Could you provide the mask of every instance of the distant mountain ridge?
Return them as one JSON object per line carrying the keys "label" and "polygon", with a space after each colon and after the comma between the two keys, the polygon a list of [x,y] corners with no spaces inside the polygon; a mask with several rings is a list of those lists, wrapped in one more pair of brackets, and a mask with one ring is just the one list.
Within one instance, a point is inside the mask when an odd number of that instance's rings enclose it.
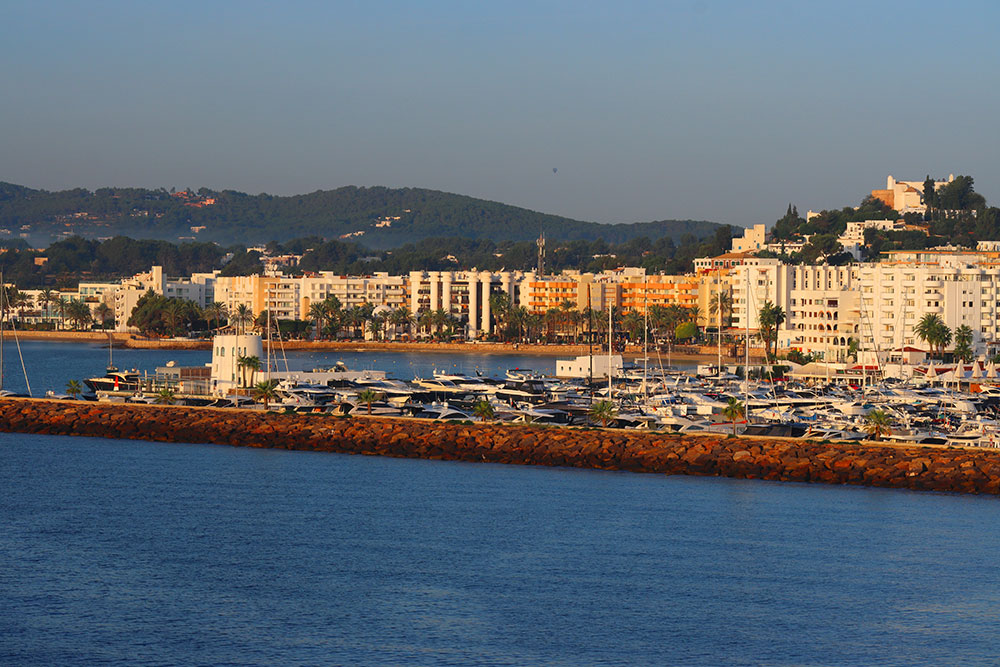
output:
{"label": "distant mountain ridge", "polygon": [[602,239],[609,243],[621,243],[645,236],[652,240],[667,237],[677,240],[689,234],[699,239],[715,232],[721,225],[709,221],[668,220],[622,224],[601,224],[545,214],[502,203],[428,189],[349,186],[294,196],[252,195],[231,190],[215,191],[204,189],[175,192],[137,188],[103,188],[93,191],[81,188],[53,192],[0,182],[0,237],[0,241],[25,235],[32,242],[41,244],[74,234],[90,238],[124,236],[175,241],[193,240],[251,244],[305,237],[352,240],[374,249],[385,249],[436,237],[522,241],[534,239],[542,232],[553,241]]}

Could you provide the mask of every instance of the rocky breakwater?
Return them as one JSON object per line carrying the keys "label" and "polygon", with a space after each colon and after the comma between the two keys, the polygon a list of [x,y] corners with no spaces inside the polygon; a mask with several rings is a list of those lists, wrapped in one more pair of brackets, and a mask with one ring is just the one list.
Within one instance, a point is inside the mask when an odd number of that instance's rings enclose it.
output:
{"label": "rocky breakwater", "polygon": [[0,431],[217,444],[430,459],[576,467],[653,473],[722,476],[765,480],[863,485],[970,493],[1000,494],[1000,450],[865,444],[836,444],[791,440],[697,436],[614,430],[433,422],[401,419],[267,413],[261,411],[70,402],[33,399],[1,399],[0,404]]}

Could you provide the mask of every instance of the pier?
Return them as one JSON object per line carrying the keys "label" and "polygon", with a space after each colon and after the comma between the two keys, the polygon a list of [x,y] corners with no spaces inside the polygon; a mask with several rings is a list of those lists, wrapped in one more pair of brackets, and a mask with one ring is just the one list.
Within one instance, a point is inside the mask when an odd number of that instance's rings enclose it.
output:
{"label": "pier", "polygon": [[859,485],[961,493],[1000,494],[1000,449],[863,443],[830,443],[821,441],[666,433],[585,428],[558,428],[530,425],[502,425],[357,416],[303,415],[249,410],[0,398],[0,431],[208,444],[427,459],[618,470],[645,473],[694,475],[795,482]]}

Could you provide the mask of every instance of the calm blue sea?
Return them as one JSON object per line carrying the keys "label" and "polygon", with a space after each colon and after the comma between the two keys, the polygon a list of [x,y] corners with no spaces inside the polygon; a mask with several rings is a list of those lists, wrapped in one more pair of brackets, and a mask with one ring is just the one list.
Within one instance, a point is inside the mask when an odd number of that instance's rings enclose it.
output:
{"label": "calm blue sea", "polygon": [[[476,464],[369,458],[327,454],[0,433],[0,664],[416,664],[885,665],[996,664],[1000,659],[1000,501],[995,498],[858,488]],[[103,352],[64,345],[32,343],[42,388],[101,369]],[[121,365],[162,364],[163,353],[127,352]],[[168,353],[183,364],[207,353]]]}
{"label": "calm blue sea", "polygon": [[44,436],[0,436],[0,663],[57,665],[102,662],[208,664],[666,664],[886,665],[995,664],[1000,655],[996,608],[1000,605],[1000,506],[996,499],[886,490],[359,457],[340,455]]}

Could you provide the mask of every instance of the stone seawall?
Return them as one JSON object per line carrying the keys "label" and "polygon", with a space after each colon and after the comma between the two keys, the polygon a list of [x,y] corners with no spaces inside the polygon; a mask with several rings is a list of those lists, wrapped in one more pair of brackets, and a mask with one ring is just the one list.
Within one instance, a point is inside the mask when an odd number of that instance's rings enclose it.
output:
{"label": "stone seawall", "polygon": [[246,410],[148,406],[25,399],[0,399],[0,431],[200,443],[444,460],[481,461],[510,464],[561,466],[669,474],[701,475],[802,482],[863,485],[971,493],[1000,494],[1000,450],[861,444],[827,444],[805,441],[677,435],[617,430],[445,423],[359,416],[343,418],[321,415],[292,415]]}

